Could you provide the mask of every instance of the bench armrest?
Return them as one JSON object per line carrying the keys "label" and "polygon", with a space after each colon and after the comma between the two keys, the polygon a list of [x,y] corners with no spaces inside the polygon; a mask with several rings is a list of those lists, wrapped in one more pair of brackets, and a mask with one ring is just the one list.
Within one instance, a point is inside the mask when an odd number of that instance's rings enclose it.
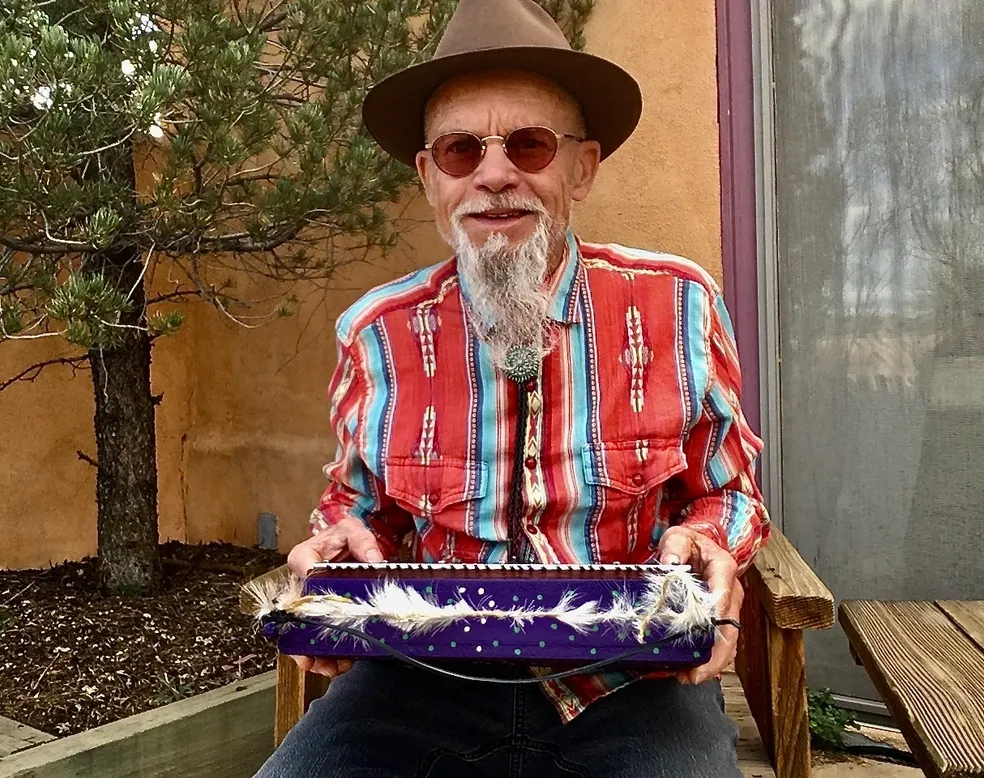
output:
{"label": "bench armrest", "polygon": [[760,550],[744,577],[745,586],[762,605],[773,624],[780,629],[829,629],[835,624],[834,598],[831,593],[794,547],[774,525],[770,531],[770,536],[764,548]]}

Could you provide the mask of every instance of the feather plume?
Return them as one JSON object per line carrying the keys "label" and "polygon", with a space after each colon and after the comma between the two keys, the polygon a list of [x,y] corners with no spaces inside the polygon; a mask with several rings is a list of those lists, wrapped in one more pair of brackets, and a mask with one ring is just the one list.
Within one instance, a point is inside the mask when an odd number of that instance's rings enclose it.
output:
{"label": "feather plume", "polygon": [[270,578],[253,580],[244,585],[243,590],[252,602],[256,618],[261,619],[278,610],[282,610],[285,606],[297,602],[303,595],[303,582],[292,574],[286,581],[282,578]]}

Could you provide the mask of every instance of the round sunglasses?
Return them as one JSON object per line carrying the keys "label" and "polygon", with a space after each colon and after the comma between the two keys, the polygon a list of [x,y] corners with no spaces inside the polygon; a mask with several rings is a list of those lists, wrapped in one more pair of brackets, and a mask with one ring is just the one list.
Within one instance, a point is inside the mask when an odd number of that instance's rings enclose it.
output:
{"label": "round sunglasses", "polygon": [[431,151],[433,159],[440,170],[452,177],[461,177],[469,175],[477,169],[483,160],[489,140],[496,139],[501,141],[507,158],[520,170],[527,173],[536,173],[547,167],[556,156],[561,138],[571,138],[581,143],[584,139],[572,134],[558,133],[546,127],[531,126],[514,129],[507,136],[491,135],[483,138],[469,132],[452,132],[441,135],[425,146],[425,150]]}

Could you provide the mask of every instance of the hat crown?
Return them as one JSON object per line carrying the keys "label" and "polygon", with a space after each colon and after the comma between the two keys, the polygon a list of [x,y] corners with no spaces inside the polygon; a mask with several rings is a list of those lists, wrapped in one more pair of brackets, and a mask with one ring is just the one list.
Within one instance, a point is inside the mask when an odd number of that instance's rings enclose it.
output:
{"label": "hat crown", "polygon": [[572,49],[558,23],[533,0],[461,0],[456,9],[434,54],[434,59],[487,49],[532,46],[565,49]]}

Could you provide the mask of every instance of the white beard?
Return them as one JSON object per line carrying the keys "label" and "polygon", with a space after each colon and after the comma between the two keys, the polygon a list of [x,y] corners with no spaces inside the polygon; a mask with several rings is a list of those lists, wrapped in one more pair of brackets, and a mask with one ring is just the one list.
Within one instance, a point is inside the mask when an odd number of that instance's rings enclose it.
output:
{"label": "white beard", "polygon": [[[531,350],[539,361],[553,348],[548,313],[551,299],[544,287],[547,274],[551,245],[567,228],[556,229],[546,210],[538,200],[506,195],[487,195],[462,204],[451,216],[451,236],[444,236],[456,253],[458,272],[467,286],[469,297],[464,303],[477,335],[490,350],[493,361],[499,368],[506,369],[509,350],[517,347]],[[482,246],[474,246],[460,224],[465,214],[497,208],[529,210],[537,213],[537,224],[531,236],[515,247],[509,247],[505,234],[493,232]]]}

